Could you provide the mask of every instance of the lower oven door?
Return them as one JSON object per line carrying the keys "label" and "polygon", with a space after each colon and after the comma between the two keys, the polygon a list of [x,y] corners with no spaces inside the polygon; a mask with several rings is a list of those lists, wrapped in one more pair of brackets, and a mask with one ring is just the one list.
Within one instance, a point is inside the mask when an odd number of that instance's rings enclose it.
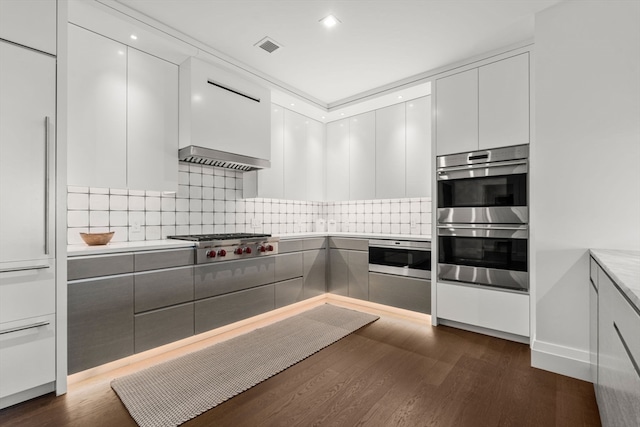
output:
{"label": "lower oven door", "polygon": [[369,271],[373,272],[398,275],[426,279],[431,279],[431,243],[427,242],[380,240],[369,240]]}
{"label": "lower oven door", "polygon": [[438,280],[459,282],[500,288],[523,292],[528,292],[529,287],[528,268],[528,226],[470,225],[452,225],[438,225],[438,243],[439,247],[438,270]]}

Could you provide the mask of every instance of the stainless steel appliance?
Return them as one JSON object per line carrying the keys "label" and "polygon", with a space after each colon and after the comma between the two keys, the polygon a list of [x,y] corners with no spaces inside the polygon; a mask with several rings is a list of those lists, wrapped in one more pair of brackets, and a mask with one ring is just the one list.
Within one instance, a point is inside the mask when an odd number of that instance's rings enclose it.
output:
{"label": "stainless steel appliance", "polygon": [[438,200],[437,219],[439,223],[481,223],[524,224],[528,223],[528,198],[527,185],[528,163],[528,145],[509,147],[443,156],[437,157],[437,176]]}
{"label": "stainless steel appliance", "polygon": [[528,293],[528,146],[523,145],[437,157],[438,208],[437,213],[438,263],[438,280],[494,287]]}
{"label": "stainless steel appliance", "polygon": [[191,241],[195,242],[196,252],[196,264],[202,264],[230,260],[274,255],[278,253],[278,247],[279,237],[274,237],[268,234],[232,233],[227,234],[214,234],[184,235],[168,236],[169,239],[173,239]]}
{"label": "stainless steel appliance", "polygon": [[442,280],[483,285],[518,291],[528,291],[529,286],[528,275],[528,227],[524,225],[497,225],[458,224],[454,225],[438,225],[438,279]]}
{"label": "stainless steel appliance", "polygon": [[388,240],[380,240],[374,239],[369,241],[369,271],[374,272],[405,276],[426,279],[431,279],[431,243],[427,242]]}

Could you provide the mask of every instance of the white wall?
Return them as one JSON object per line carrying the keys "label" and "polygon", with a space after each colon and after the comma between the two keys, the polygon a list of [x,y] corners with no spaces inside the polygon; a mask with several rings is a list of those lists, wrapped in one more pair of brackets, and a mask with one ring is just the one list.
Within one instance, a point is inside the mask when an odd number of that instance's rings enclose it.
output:
{"label": "white wall", "polygon": [[535,140],[531,148],[531,195],[532,273],[534,304],[532,362],[534,366],[589,380],[588,361],[589,336],[588,331],[588,248],[640,249],[640,2],[630,1],[565,1],[536,15],[535,54]]}

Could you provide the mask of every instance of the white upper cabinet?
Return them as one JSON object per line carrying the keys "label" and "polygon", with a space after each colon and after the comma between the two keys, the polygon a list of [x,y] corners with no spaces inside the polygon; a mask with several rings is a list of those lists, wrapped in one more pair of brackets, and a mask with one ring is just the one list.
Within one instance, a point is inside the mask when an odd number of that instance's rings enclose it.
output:
{"label": "white upper cabinet", "polygon": [[127,174],[128,188],[161,191],[177,191],[178,169],[178,67],[174,64],[134,49],[128,49],[128,55],[127,130]]}
{"label": "white upper cabinet", "polygon": [[[282,199],[284,197],[284,119],[285,109],[276,105],[272,105],[271,112],[271,167],[253,172],[244,173],[244,181],[245,189],[244,197],[260,197]],[[247,185],[251,178],[257,174],[257,181],[254,188]]]}
{"label": "white upper cabinet", "polygon": [[530,103],[529,52],[523,53],[436,80],[436,137],[437,155],[465,152],[498,147],[526,144],[530,142]]}
{"label": "white upper cabinet", "polygon": [[270,142],[270,91],[228,70],[192,57],[180,65],[180,148],[191,145],[262,159],[269,160],[271,155]]}
{"label": "white upper cabinet", "polygon": [[341,120],[328,123],[326,129],[327,134],[326,145],[326,166],[327,170],[326,179],[326,192],[328,201],[340,201],[349,200],[349,119],[343,119]]}
{"label": "white upper cabinet", "polygon": [[68,185],[142,190],[177,191],[178,145],[178,67],[175,65],[73,25],[69,25],[68,160]]}
{"label": "white upper cabinet", "polygon": [[479,149],[526,144],[529,144],[529,53],[525,53],[484,66],[479,67]]}
{"label": "white upper cabinet", "polygon": [[68,42],[68,185],[110,188],[127,188],[127,50],[126,46],[73,25],[69,25]]}
{"label": "white upper cabinet", "polygon": [[319,201],[324,200],[325,155],[325,128],[324,124],[315,120],[308,119],[307,132],[306,165],[306,200],[315,201]]}
{"label": "white upper cabinet", "polygon": [[365,113],[349,118],[349,199],[354,200],[371,199],[375,198],[376,160],[376,120],[375,111]]}
{"label": "white upper cabinet", "polygon": [[406,102],[406,197],[430,197],[431,193],[431,96],[427,96]]}
{"label": "white upper cabinet", "polygon": [[284,117],[284,198],[291,200],[306,200],[306,169],[307,121],[306,117],[289,110],[285,110]]}
{"label": "white upper cabinet", "polygon": [[436,106],[437,116],[436,129],[437,155],[447,154],[477,150],[478,146],[478,69],[472,69],[467,71],[456,74],[436,80]]}
{"label": "white upper cabinet", "polygon": [[375,198],[393,198],[404,197],[406,189],[405,172],[406,147],[405,142],[405,103],[400,103],[376,111],[375,156],[376,160],[375,165]]}
{"label": "white upper cabinet", "polygon": [[0,0],[0,38],[35,49],[55,55],[57,38],[57,4],[56,0]]}

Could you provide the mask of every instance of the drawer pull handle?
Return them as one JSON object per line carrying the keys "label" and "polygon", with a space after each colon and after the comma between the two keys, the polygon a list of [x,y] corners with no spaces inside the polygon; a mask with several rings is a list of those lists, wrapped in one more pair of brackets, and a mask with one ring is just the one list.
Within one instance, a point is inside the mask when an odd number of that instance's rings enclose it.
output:
{"label": "drawer pull handle", "polygon": [[618,327],[615,322],[613,322],[613,326],[619,338],[622,343],[626,353],[630,360],[635,370],[639,378],[640,376],[640,367],[634,358],[626,342],[618,328]]}
{"label": "drawer pull handle", "polygon": [[33,323],[35,324],[28,325],[2,330],[0,331],[0,335],[5,334],[16,332],[24,330],[37,328],[39,327],[46,326],[50,324],[50,322],[46,321],[42,321],[44,322]]}
{"label": "drawer pull handle", "polygon": [[25,271],[32,270],[45,269],[51,267],[47,264],[42,264],[44,265],[25,266],[21,267],[8,268],[0,269],[0,273],[14,272],[19,271]]}

